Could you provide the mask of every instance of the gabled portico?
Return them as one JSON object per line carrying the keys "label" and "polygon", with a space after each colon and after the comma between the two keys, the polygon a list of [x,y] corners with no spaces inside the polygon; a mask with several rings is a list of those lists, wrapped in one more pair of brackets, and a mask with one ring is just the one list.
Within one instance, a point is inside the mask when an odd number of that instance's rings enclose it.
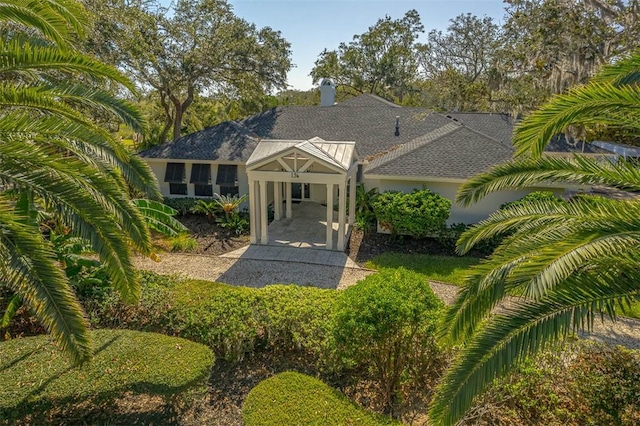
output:
{"label": "gabled portico", "polygon": [[[247,162],[247,171],[249,186],[249,200],[252,244],[269,244],[268,225],[268,206],[273,203],[274,220],[281,220],[285,218],[292,218],[292,184],[320,184],[326,186],[326,249],[330,250],[334,249],[333,234],[333,206],[336,199],[335,192],[337,187],[338,219],[338,230],[335,248],[341,251],[345,249],[345,240],[347,232],[347,225],[353,225],[354,220],[357,166],[357,155],[354,142],[334,141],[326,141],[319,138],[308,140],[261,140]],[[349,185],[349,218],[346,214],[347,196],[347,185]],[[283,212],[283,199],[285,207]]]}

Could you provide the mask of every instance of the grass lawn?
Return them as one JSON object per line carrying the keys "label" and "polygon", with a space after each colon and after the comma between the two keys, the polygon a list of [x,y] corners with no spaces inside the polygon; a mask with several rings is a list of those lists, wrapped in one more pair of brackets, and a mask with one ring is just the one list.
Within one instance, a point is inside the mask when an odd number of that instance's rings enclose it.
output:
{"label": "grass lawn", "polygon": [[424,275],[426,279],[443,282],[455,285],[462,285],[467,271],[470,267],[479,263],[481,259],[469,257],[439,256],[420,254],[385,253],[366,263],[366,267],[373,269],[393,268],[404,267],[408,269]]}
{"label": "grass lawn", "polygon": [[140,424],[165,424],[191,401],[203,400],[213,360],[212,352],[208,347],[184,339],[157,334],[125,330],[98,330],[93,332],[95,354],[90,362],[80,367],[71,367],[67,359],[47,336],[20,338],[0,343],[0,367],[2,382],[0,389],[0,423],[49,424],[90,424],[94,423],[131,424],[133,419]]}

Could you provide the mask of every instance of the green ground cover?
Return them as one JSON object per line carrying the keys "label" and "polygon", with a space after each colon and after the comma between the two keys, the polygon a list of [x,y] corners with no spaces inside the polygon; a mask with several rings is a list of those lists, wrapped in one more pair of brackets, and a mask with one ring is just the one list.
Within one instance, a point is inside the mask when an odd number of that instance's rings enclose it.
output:
{"label": "green ground cover", "polygon": [[70,366],[68,360],[46,336],[13,339],[0,344],[0,373],[2,380],[0,391],[0,423],[11,424],[18,422],[35,424],[54,423],[63,418],[68,424],[106,421],[118,423],[112,408],[119,398],[134,396],[160,397],[160,410],[157,406],[149,414],[152,418],[146,418],[139,412],[135,420],[154,422],[154,416],[167,416],[167,410],[175,414],[177,408],[190,401],[201,400],[206,392],[206,385],[213,362],[212,351],[205,346],[183,339],[158,334],[124,330],[98,330],[93,332],[95,355],[91,362],[76,368]]}
{"label": "green ground cover", "polygon": [[400,425],[401,423],[393,421],[386,417],[367,412],[349,400],[346,396],[317,379],[295,372],[285,372],[263,381],[253,388],[246,398],[243,408],[243,418],[246,426],[317,425],[354,425],[363,426]]}
{"label": "green ground cover", "polygon": [[420,254],[385,253],[366,263],[366,267],[378,270],[385,268],[395,269],[401,267],[420,273],[428,280],[439,281],[455,285],[462,285],[465,277],[469,268],[479,263],[480,259],[472,257],[444,256],[439,256]]}

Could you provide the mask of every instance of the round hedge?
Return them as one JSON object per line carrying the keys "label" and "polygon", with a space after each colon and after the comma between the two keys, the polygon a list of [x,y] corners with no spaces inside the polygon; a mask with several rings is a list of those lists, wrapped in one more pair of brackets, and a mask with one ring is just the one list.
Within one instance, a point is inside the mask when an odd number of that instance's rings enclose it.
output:
{"label": "round hedge", "polygon": [[433,235],[445,227],[446,222],[450,215],[451,201],[427,189],[417,190],[407,194],[396,191],[386,191],[377,196],[372,202],[374,212],[380,226],[397,235],[406,235],[416,238],[422,238]]}
{"label": "round hedge", "polygon": [[245,426],[320,425],[355,425],[366,426],[395,425],[400,424],[387,418],[364,411],[339,392],[333,389],[318,379],[295,372],[285,372],[265,380],[252,389],[246,398],[243,408],[243,417]]}
{"label": "round hedge", "polygon": [[115,400],[131,394],[144,394],[179,401],[179,394],[188,395],[189,400],[204,395],[214,357],[208,347],[183,339],[158,334],[125,330],[97,330],[92,333],[95,350],[94,358],[84,366],[74,368],[47,336],[41,336],[15,339],[0,343],[0,369],[3,381],[0,391],[0,420],[18,420],[29,423],[48,423],[52,416],[70,416],[83,421],[104,417],[110,418],[113,413],[101,412],[104,407],[113,406]]}

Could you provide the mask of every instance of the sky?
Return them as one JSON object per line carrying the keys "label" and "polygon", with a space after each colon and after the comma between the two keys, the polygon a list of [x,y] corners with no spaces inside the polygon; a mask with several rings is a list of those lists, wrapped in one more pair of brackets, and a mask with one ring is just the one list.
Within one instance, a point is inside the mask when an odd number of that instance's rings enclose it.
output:
{"label": "sky", "polygon": [[[424,0],[418,1],[394,0],[227,0],[232,6],[236,15],[261,27],[270,27],[281,32],[283,37],[291,43],[293,68],[288,75],[288,83],[293,90],[308,90],[314,87],[309,74],[318,56],[324,49],[335,50],[341,42],[350,42],[354,35],[364,33],[380,19],[388,15],[393,19],[400,19],[409,9],[416,9],[419,13],[426,32],[419,41],[426,42],[426,33],[433,29],[445,30],[450,20],[463,13],[470,13],[481,17],[485,15],[493,18],[495,23],[499,24],[503,23],[504,7],[504,0]],[[171,0],[161,0],[167,4]]]}

